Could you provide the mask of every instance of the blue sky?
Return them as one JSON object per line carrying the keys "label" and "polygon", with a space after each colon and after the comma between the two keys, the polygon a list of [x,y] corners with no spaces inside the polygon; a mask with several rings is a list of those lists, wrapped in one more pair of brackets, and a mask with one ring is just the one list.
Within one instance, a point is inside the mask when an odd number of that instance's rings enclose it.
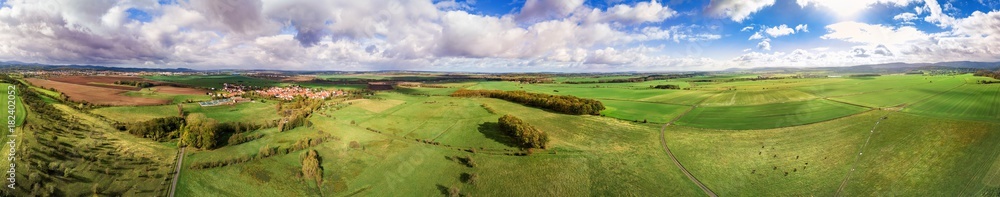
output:
{"label": "blue sky", "polygon": [[742,68],[772,66],[795,67],[840,66],[896,62],[980,61],[1000,61],[1000,13],[998,0],[951,1],[947,0],[723,0],[701,1],[680,0],[658,1],[617,0],[515,0],[511,1],[463,0],[381,0],[359,1],[337,0],[230,0],[208,1],[141,0],[121,1],[54,1],[0,0],[0,37],[19,39],[0,39],[0,59],[57,64],[96,64],[109,66],[215,68],[251,68],[297,70],[372,70],[395,69],[451,71],[545,71],[568,72],[720,70],[735,67]]}

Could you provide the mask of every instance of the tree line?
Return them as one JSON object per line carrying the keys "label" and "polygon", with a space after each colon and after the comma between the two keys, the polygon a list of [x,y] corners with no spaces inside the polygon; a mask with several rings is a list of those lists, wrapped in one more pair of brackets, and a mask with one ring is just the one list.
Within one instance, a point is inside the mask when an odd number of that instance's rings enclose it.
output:
{"label": "tree line", "polygon": [[479,90],[472,90],[460,89],[450,95],[454,97],[484,97],[501,99],[534,107],[545,109],[567,114],[578,115],[588,114],[591,115],[599,115],[601,110],[606,109],[599,100],[581,98],[567,95],[553,95],[537,93],[531,93],[524,91]]}
{"label": "tree line", "polygon": [[125,85],[137,87],[142,88],[152,87],[155,85],[151,83],[143,81],[128,81],[118,80],[120,81],[115,81],[114,84],[121,85]]}
{"label": "tree line", "polygon": [[1000,71],[993,71],[983,70],[979,70],[974,73],[974,76],[979,76],[988,77],[996,79],[1000,79]]}
{"label": "tree line", "polygon": [[65,120],[65,115],[62,111],[47,103],[42,99],[44,96],[30,89],[28,85],[16,80],[5,74],[0,74],[0,80],[10,83],[16,87],[16,93],[22,95],[20,97],[22,104],[31,109],[32,112],[49,117],[56,121],[61,121]]}
{"label": "tree line", "polygon": [[548,135],[532,126],[524,122],[520,119],[514,116],[507,114],[498,119],[499,126],[501,131],[515,140],[524,148],[542,148],[544,149],[549,141]]}
{"label": "tree line", "polygon": [[661,85],[651,86],[651,88],[660,89],[680,89],[680,86],[676,85],[669,84],[665,85]]}

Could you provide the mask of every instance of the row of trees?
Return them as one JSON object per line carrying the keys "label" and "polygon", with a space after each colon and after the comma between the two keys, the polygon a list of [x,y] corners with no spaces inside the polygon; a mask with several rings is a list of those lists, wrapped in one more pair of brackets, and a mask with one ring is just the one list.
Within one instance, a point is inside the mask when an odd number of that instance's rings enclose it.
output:
{"label": "row of trees", "polygon": [[524,91],[511,91],[489,90],[471,90],[461,89],[451,94],[454,97],[484,97],[501,99],[534,107],[546,109],[562,113],[577,115],[587,114],[594,115],[599,115],[601,110],[606,109],[599,100],[580,98],[574,96],[564,95],[553,95],[537,93],[531,93]]}
{"label": "row of trees", "polygon": [[993,71],[983,70],[979,70],[974,73],[974,76],[978,76],[989,77],[996,79],[1000,79],[1000,71]]}
{"label": "row of trees", "polygon": [[266,145],[260,148],[258,153],[245,155],[222,160],[199,162],[192,163],[190,169],[201,169],[222,167],[234,164],[242,163],[269,157],[287,154],[318,145],[324,141],[325,137],[321,137],[319,138],[305,138],[301,139],[289,147],[271,147],[270,145]]}
{"label": "row of trees", "polygon": [[141,88],[145,88],[155,86],[152,83],[143,81],[126,81],[118,80],[120,81],[115,81],[114,84],[120,85],[124,85],[133,86]]}
{"label": "row of trees", "polygon": [[498,121],[500,129],[503,133],[513,138],[524,148],[545,148],[549,140],[547,134],[524,122],[520,119],[514,116],[508,114],[501,117]]}
{"label": "row of trees", "polygon": [[680,86],[676,85],[669,84],[665,85],[661,85],[651,86],[651,88],[660,89],[680,89]]}

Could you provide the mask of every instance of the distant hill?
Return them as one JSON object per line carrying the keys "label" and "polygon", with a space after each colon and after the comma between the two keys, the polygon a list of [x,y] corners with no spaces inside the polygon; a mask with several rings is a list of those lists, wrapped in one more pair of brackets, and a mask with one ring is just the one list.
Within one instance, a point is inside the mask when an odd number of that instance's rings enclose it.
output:
{"label": "distant hill", "polygon": [[50,65],[34,63],[28,63],[16,61],[8,61],[4,62],[0,61],[0,69],[9,70],[48,70],[52,71],[59,70],[81,70],[104,71],[134,72],[140,72],[144,71],[149,72],[193,72],[197,70],[185,68],[145,68],[123,67],[113,67],[89,65]]}

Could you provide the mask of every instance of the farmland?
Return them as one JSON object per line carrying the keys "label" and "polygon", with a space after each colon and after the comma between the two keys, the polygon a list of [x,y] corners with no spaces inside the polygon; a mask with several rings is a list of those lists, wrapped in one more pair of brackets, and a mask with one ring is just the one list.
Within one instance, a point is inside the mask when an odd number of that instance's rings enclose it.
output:
{"label": "farmland", "polygon": [[119,89],[98,87],[61,82],[33,78],[26,80],[34,86],[48,88],[52,88],[68,96],[68,99],[77,102],[85,102],[100,105],[157,105],[169,103],[169,100],[160,99],[137,97],[131,97],[123,95],[122,94],[128,91]]}
{"label": "farmland", "polygon": [[[237,83],[353,90],[366,88],[357,84],[318,83],[311,80],[275,80],[235,75],[145,76],[143,80],[194,87],[156,86],[131,90],[113,89],[120,97],[162,100],[159,104],[144,106],[101,106],[75,109],[57,97],[70,90],[30,87],[46,102],[66,113],[79,116],[86,127],[103,134],[99,136],[60,136],[58,141],[91,143],[95,139],[113,139],[111,145],[146,150],[132,162],[116,163],[125,175],[145,164],[157,167],[134,184],[158,183],[131,189],[129,179],[96,183],[107,194],[135,192],[160,193],[169,188],[158,185],[165,181],[183,134],[160,142],[119,132],[113,125],[136,124],[165,118],[203,116],[220,124],[253,124],[266,126],[224,135],[219,147],[207,148],[187,147],[175,192],[179,196],[219,195],[226,196],[324,196],[335,195],[394,196],[407,195],[428,196],[447,195],[455,191],[468,196],[566,196],[647,195],[696,196],[705,194],[664,151],[667,146],[686,171],[719,196],[892,195],[980,195],[1000,188],[1000,146],[990,143],[1000,139],[1000,85],[975,83],[983,78],[967,75],[895,75],[848,78],[806,78],[756,79],[756,75],[728,74],[636,82],[590,83],[595,80],[632,79],[641,75],[555,77],[552,83],[522,83],[515,81],[424,82],[420,85],[396,86],[394,90],[367,92],[317,101],[314,109],[301,100],[281,101],[265,98],[216,106],[202,106],[195,102],[213,99],[204,94],[224,83]],[[538,95],[563,95],[598,101],[606,108],[591,115],[572,115],[563,110],[493,98],[453,96],[456,90],[481,90],[524,91]],[[499,127],[498,118],[505,115],[517,117],[548,136],[545,148],[526,148]],[[316,75],[325,79],[370,81],[429,78],[433,76],[353,75]],[[311,179],[304,176],[304,158],[314,150],[321,170]],[[87,176],[99,167],[75,167]],[[676,89],[655,89],[655,85],[673,85]],[[59,182],[79,188],[80,183]]]}

